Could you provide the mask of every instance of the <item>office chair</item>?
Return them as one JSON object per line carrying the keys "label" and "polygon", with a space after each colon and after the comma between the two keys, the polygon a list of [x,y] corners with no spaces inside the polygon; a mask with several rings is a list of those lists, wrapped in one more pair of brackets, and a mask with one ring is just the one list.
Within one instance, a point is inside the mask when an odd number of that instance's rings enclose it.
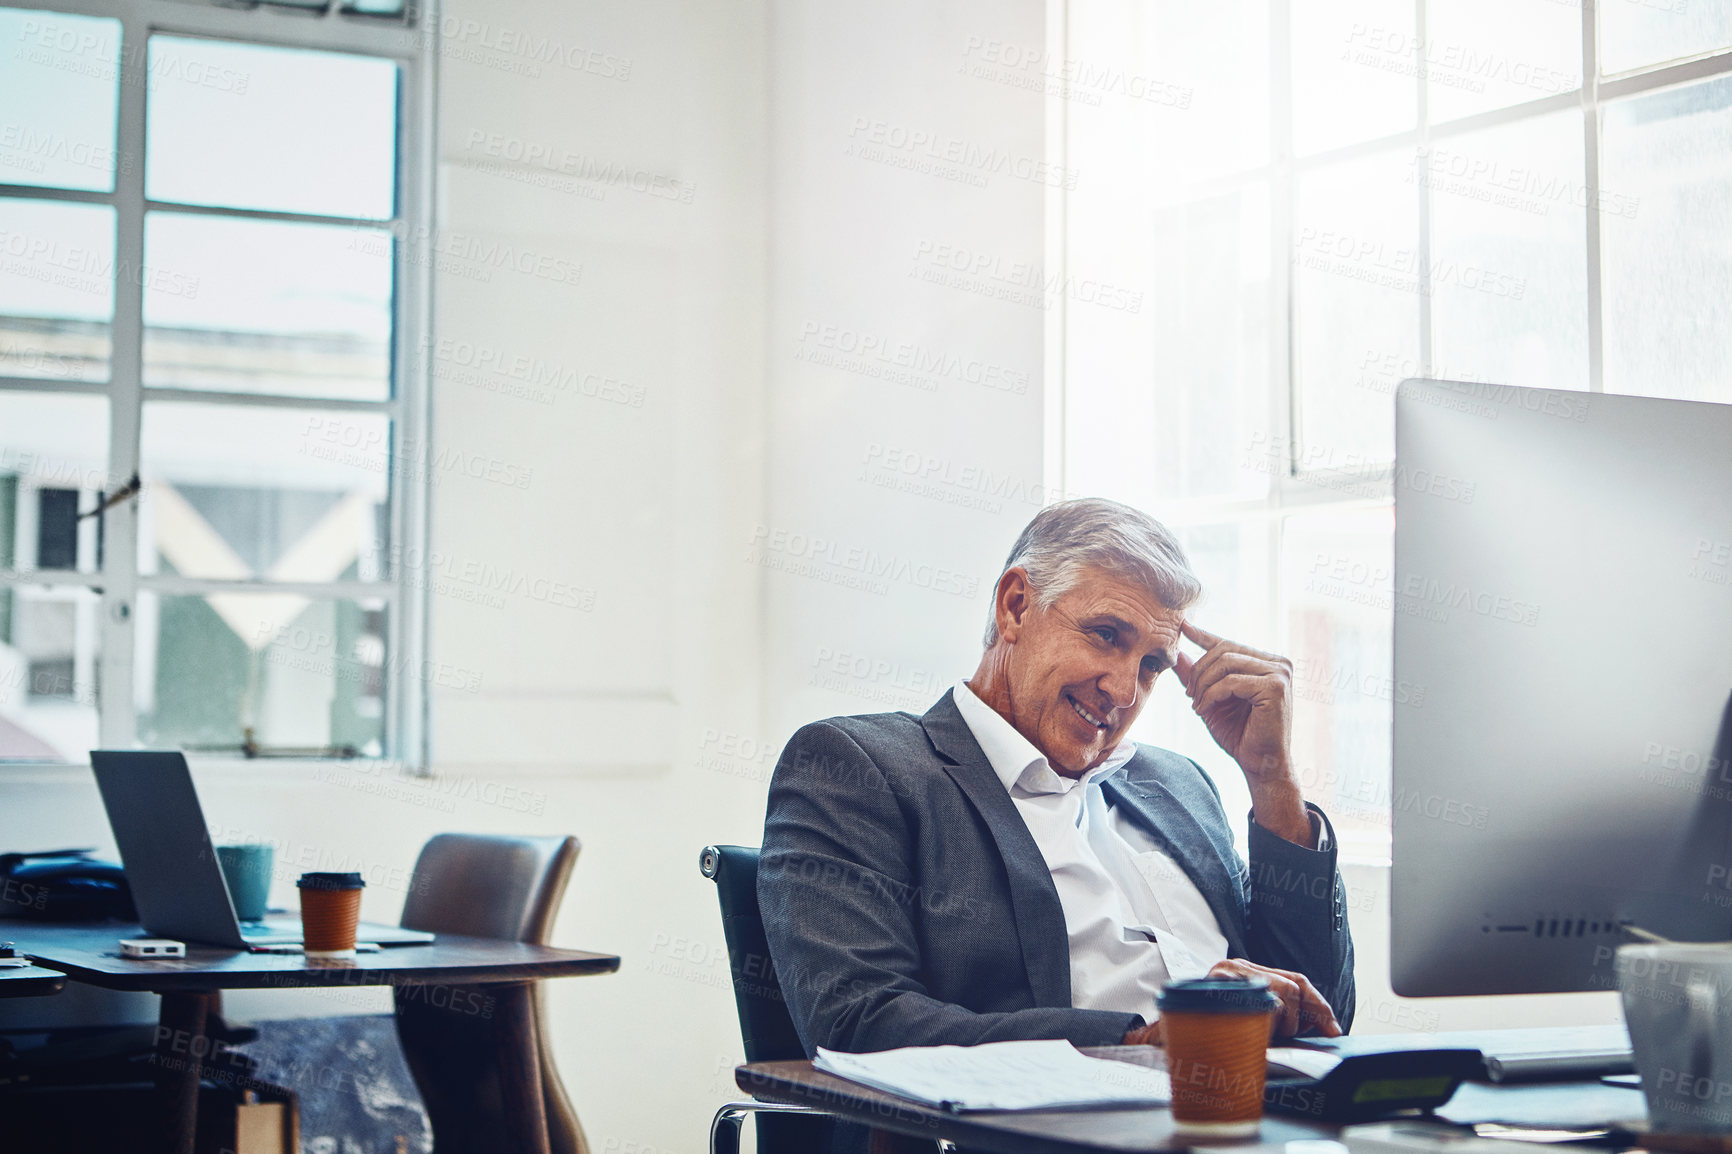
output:
{"label": "office chair", "polygon": [[[759,849],[713,844],[702,851],[699,864],[702,874],[716,883],[746,1061],[800,1060],[807,1056],[785,1004],[772,963],[760,913],[756,887]],[[751,1100],[738,1100],[724,1104],[713,1118],[710,1135],[710,1154],[739,1154],[741,1128],[746,1114],[756,1114],[758,1154],[820,1154],[830,1148],[836,1119],[826,1112],[809,1107]],[[899,1149],[916,1144],[875,1132],[874,1148]],[[954,1154],[955,1146],[942,1140],[936,1144],[940,1154]],[[933,1147],[921,1141],[917,1146],[929,1150]]]}
{"label": "office chair", "polygon": [[[746,1061],[800,1060],[807,1056],[788,1011],[773,968],[759,910],[756,887],[759,851],[755,848],[710,845],[700,853],[700,871],[716,885]],[[711,1124],[710,1154],[739,1154],[741,1128],[746,1114],[756,1114],[758,1154],[809,1154],[829,1149],[834,1123],[833,1115],[808,1107],[739,1099],[722,1105]]]}
{"label": "office chair", "polygon": [[[581,845],[575,837],[523,837],[445,833],[432,838],[423,849],[414,868],[401,921],[405,928],[545,944]],[[504,1118],[501,1084],[513,1074],[493,1063],[495,1031],[506,1028],[513,1015],[458,1012],[504,996],[498,987],[446,988],[437,999],[418,987],[394,988],[397,1028],[404,1052],[432,1125],[436,1154],[490,1154],[523,1120]],[[589,1154],[586,1139],[553,1062],[540,983],[532,983],[528,996],[537,1038],[538,1062],[550,1154]]]}

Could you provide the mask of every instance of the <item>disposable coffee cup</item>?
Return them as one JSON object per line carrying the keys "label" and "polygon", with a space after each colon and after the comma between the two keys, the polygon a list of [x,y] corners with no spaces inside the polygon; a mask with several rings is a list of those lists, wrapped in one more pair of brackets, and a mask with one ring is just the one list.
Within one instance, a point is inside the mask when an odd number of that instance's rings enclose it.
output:
{"label": "disposable coffee cup", "polygon": [[359,873],[307,872],[297,882],[300,898],[304,955],[309,958],[352,958],[356,956],[356,942],[361,898],[364,882]]}
{"label": "disposable coffee cup", "polygon": [[1176,1130],[1183,1135],[1226,1138],[1254,1136],[1261,1121],[1271,1017],[1281,1004],[1264,980],[1222,977],[1169,982],[1156,1000],[1164,1026],[1164,1043],[1173,1092],[1172,1111]]}

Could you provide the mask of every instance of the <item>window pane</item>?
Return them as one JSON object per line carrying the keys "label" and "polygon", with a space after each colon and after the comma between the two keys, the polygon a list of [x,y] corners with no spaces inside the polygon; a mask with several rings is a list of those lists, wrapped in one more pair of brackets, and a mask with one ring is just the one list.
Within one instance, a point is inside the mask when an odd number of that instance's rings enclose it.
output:
{"label": "window pane", "polygon": [[[1168,97],[1145,100],[1157,174],[1163,180],[1192,182],[1267,163],[1270,155],[1267,4],[1259,0],[1221,0],[1207,5],[1165,0],[1153,5],[1140,44],[1139,74],[1166,83]],[[1112,31],[1101,29],[1103,39]]]}
{"label": "window pane", "polygon": [[1607,75],[1709,52],[1732,45],[1732,0],[1605,0],[1596,6],[1599,18],[1602,72]]}
{"label": "window pane", "polygon": [[1732,78],[1724,78],[1610,105],[1604,110],[1603,190],[1618,196],[1625,211],[1603,215],[1605,388],[1608,392],[1732,402],[1732,325],[1727,324],[1727,301],[1732,299],[1732,113]]}
{"label": "window pane", "polygon": [[395,202],[397,67],[393,61],[351,55],[153,35],[148,53],[151,82],[147,130],[150,147],[146,172],[147,196],[162,201],[381,219],[391,217]]}
{"label": "window pane", "polygon": [[1579,6],[1550,0],[1450,0],[1427,5],[1428,34],[1422,50],[1427,81],[1429,118],[1436,123],[1575,90],[1581,87],[1581,14]]}
{"label": "window pane", "polygon": [[348,747],[363,755],[382,755],[384,685],[390,671],[385,645],[385,611],[383,602],[311,599],[284,593],[227,593],[204,596],[168,596],[145,592],[138,599],[136,674],[139,742],[150,747],[199,747],[236,752],[247,735],[266,748],[294,747],[314,756]]}
{"label": "window pane", "polygon": [[100,397],[0,392],[0,572],[28,572],[36,569],[98,571],[99,517],[79,518],[78,514],[97,508],[104,494],[121,487],[107,478],[108,402]]}
{"label": "window pane", "polygon": [[1409,157],[1386,154],[1374,159],[1327,167],[1304,175],[1297,184],[1293,249],[1294,385],[1298,402],[1299,443],[1293,449],[1301,471],[1362,470],[1368,462],[1389,461],[1393,452],[1393,386],[1419,364],[1418,323],[1425,285],[1418,255],[1416,194]]}
{"label": "window pane", "polygon": [[149,386],[364,400],[389,398],[392,274],[391,236],[385,231],[156,212],[146,218],[147,273],[144,297],[144,383]]}
{"label": "window pane", "polygon": [[307,582],[381,579],[380,560],[389,547],[387,516],[391,423],[384,415],[154,403],[145,405],[142,431],[141,472],[145,484],[139,540],[141,572],[212,578]]}
{"label": "window pane", "polygon": [[1155,326],[1154,387],[1156,408],[1152,452],[1146,454],[1160,497],[1256,497],[1268,492],[1268,472],[1246,465],[1246,454],[1267,424],[1269,368],[1267,318],[1268,282],[1268,204],[1266,186],[1259,183],[1240,192],[1198,203],[1157,209],[1154,262],[1156,285],[1151,304]]}
{"label": "window pane", "polygon": [[[1580,113],[1570,111],[1453,138],[1430,147],[1416,158],[1416,175],[1429,185],[1433,226],[1431,277],[1434,332],[1432,377],[1583,390],[1588,385],[1584,162]],[[1622,202],[1609,193],[1601,201],[1609,210]]]}
{"label": "window pane", "polygon": [[105,191],[114,188],[121,26],[117,20],[41,11],[0,8],[0,104],[0,183]]}
{"label": "window pane", "polygon": [[1393,518],[1390,508],[1376,510],[1309,514],[1286,518],[1281,547],[1290,659],[1294,662],[1295,702],[1292,749],[1305,794],[1327,810],[1347,852],[1383,857],[1388,854],[1392,708],[1422,708],[1425,687],[1397,684],[1392,680]]}
{"label": "window pane", "polygon": [[85,761],[88,750],[98,747],[98,697],[100,600],[94,592],[83,588],[0,587],[0,761]]}
{"label": "window pane", "polygon": [[0,374],[51,380],[105,381],[109,375],[115,263],[115,211],[109,207],[0,198]]}
{"label": "window pane", "polygon": [[1413,4],[1373,0],[1294,0],[1291,10],[1292,66],[1292,128],[1295,153],[1305,155],[1413,129],[1417,121],[1416,36]]}

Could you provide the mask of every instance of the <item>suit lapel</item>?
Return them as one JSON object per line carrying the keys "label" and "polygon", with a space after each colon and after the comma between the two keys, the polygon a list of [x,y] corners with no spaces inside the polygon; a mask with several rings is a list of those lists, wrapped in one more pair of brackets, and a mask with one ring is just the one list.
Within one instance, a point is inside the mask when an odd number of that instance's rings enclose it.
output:
{"label": "suit lapel", "polygon": [[1227,847],[1221,846],[1195,818],[1192,808],[1159,779],[1138,771],[1147,756],[1141,752],[1121,771],[1102,784],[1110,802],[1124,805],[1127,812],[1184,871],[1203,895],[1228,941],[1230,957],[1243,952],[1245,917]]}
{"label": "suit lapel", "polygon": [[1016,807],[954,703],[952,691],[948,691],[921,719],[932,745],[946,761],[943,767],[984,820],[994,839],[1009,878],[1010,896],[1024,963],[1037,1005],[1068,1008],[1071,1004],[1069,942],[1062,907],[1045,860]]}

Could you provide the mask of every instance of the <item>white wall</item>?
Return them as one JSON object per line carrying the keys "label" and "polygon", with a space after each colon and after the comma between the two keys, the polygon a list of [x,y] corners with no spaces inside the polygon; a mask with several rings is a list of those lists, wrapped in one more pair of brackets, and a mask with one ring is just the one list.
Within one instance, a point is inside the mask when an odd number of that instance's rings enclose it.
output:
{"label": "white wall", "polygon": [[832,714],[924,709],[953,681],[974,671],[994,577],[1019,529],[1040,506],[1043,308],[994,298],[987,276],[958,276],[956,286],[922,278],[953,273],[950,262],[991,260],[1004,269],[1038,267],[1042,250],[1044,134],[1040,96],[970,77],[963,70],[971,40],[1041,41],[1041,3],[910,3],[888,5],[777,5],[773,15],[771,64],[771,282],[766,364],[769,386],[766,514],[751,556],[765,574],[765,701],[770,737],[780,738],[805,721]]}

